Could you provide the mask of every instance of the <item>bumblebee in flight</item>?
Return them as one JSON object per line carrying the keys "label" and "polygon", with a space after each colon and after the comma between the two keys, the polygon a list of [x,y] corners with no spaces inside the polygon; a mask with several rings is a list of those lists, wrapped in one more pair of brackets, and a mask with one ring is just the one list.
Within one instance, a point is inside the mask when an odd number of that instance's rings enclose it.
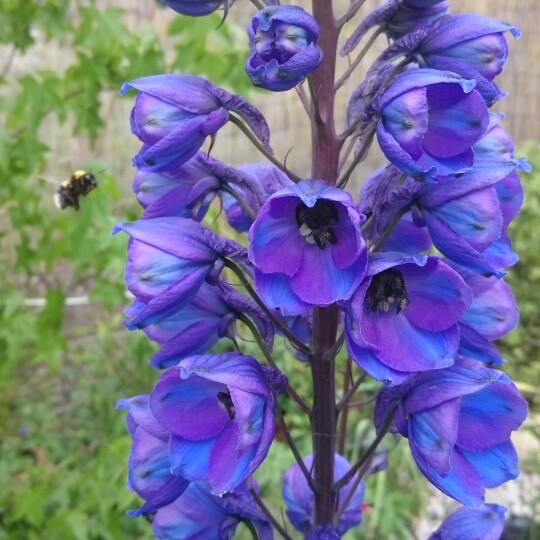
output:
{"label": "bumblebee in flight", "polygon": [[62,183],[54,197],[55,205],[60,209],[64,209],[71,206],[77,211],[80,209],[79,198],[87,195],[98,185],[96,178],[92,173],[80,170],[74,172],[69,178]]}

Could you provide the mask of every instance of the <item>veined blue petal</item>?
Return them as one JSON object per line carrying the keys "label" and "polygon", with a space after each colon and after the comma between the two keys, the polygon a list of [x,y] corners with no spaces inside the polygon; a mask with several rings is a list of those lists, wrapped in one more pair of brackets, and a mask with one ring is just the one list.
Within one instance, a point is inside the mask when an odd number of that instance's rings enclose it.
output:
{"label": "veined blue petal", "polygon": [[168,447],[171,472],[176,475],[194,481],[207,479],[209,472],[210,452],[216,441],[213,437],[204,441],[191,441],[172,435],[170,438]]}
{"label": "veined blue petal", "polygon": [[478,474],[482,479],[483,484],[488,488],[496,487],[507,481],[517,478],[519,471],[517,467],[518,459],[517,454],[513,445],[510,441],[506,442],[482,452],[471,452],[464,450],[460,450],[466,460],[473,465]]}
{"label": "veined blue petal", "polygon": [[499,278],[504,276],[505,272],[500,271],[492,267],[483,255],[472,248],[469,243],[456,233],[442,220],[428,212],[424,212],[424,217],[429,231],[434,244],[446,257],[456,263],[470,269],[483,275],[489,276],[494,275]]}
{"label": "veined blue petal", "polygon": [[461,507],[450,515],[437,530],[427,540],[499,540],[503,532],[505,521],[504,515],[506,511],[505,507],[493,504],[485,504],[477,508],[473,508]]}
{"label": "veined blue petal", "polygon": [[416,449],[437,473],[446,477],[450,472],[452,451],[458,435],[458,425],[460,413],[460,398],[455,399],[446,401],[437,407],[413,415],[409,422],[409,439],[413,439]]}

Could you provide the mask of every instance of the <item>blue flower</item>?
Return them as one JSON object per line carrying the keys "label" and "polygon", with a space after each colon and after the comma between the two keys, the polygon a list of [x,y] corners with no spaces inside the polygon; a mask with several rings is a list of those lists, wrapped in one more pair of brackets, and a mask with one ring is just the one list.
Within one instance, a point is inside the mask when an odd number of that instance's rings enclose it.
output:
{"label": "blue flower", "polygon": [[522,424],[527,414],[527,404],[506,375],[499,371],[483,368],[450,367],[446,369],[419,374],[400,386],[383,388],[376,400],[375,421],[378,428],[382,425],[390,411],[397,407],[394,422],[396,430],[408,439],[414,460],[422,473],[439,490],[467,506],[477,506],[483,503],[485,489],[495,487],[518,476],[517,455],[510,439],[511,432]]}
{"label": "blue flower", "polygon": [[304,180],[271,196],[259,212],[249,232],[249,256],[255,267],[255,280],[258,292],[269,307],[280,308],[285,315],[295,315],[306,311],[315,306],[327,306],[339,300],[348,300],[363,277],[367,259],[367,251],[360,225],[364,219],[358,212],[350,195],[345,191],[329,186],[321,180]]}
{"label": "blue flower", "polygon": [[316,20],[301,8],[296,6],[271,6],[263,9],[254,16],[248,28],[248,34],[250,41],[251,53],[245,65],[246,71],[253,85],[273,91],[283,91],[291,89],[298,84],[322,62],[322,51],[316,44],[319,32]]}
{"label": "blue flower", "polygon": [[146,219],[170,216],[189,217],[198,221],[202,220],[215,197],[219,195],[222,199],[228,220],[231,226],[239,226],[242,232],[246,232],[253,221],[245,212],[231,191],[241,198],[255,214],[271,194],[288,185],[292,185],[292,181],[279,169],[271,164],[249,164],[234,168],[210,156],[205,152],[199,151],[195,156],[178,166],[170,166],[160,171],[138,170],[133,181],[133,189],[144,211],[142,218]]}
{"label": "blue flower", "polygon": [[[314,525],[313,521],[314,509],[314,494],[297,463],[287,470],[283,478],[282,495],[287,508],[286,513],[294,527],[301,532],[306,533],[310,532]],[[364,499],[365,485],[363,481],[356,483],[358,477],[354,476],[339,492],[337,496],[337,501],[344,501],[350,496],[349,501],[337,525],[337,533],[342,536],[346,531],[360,523],[362,518],[361,511],[361,505]],[[338,480],[352,467],[345,458],[336,453],[334,460],[334,481]],[[308,471],[313,469],[313,456],[309,455],[303,460]],[[354,491],[351,496],[351,489],[355,486]]]}
{"label": "blue flower", "polygon": [[470,306],[460,319],[459,323],[460,333],[460,341],[459,350],[460,364],[465,359],[482,362],[492,367],[500,365],[504,362],[493,342],[500,339],[514,329],[518,321],[518,308],[513,294],[507,283],[502,279],[498,279],[494,276],[487,278],[457,265],[453,265],[456,271],[461,274],[473,294],[473,300]]}
{"label": "blue flower", "polygon": [[148,406],[148,395],[141,395],[126,399],[121,399],[117,405],[116,409],[126,409],[127,413],[126,420],[128,430],[132,438],[132,446],[128,464],[128,486],[146,501],[138,510],[129,512],[134,516],[153,513],[158,509],[169,504],[182,494],[189,485],[189,481],[174,474],[171,470],[171,464],[168,451],[168,433],[151,415]]}
{"label": "blue flower", "polygon": [[245,521],[249,521],[257,531],[259,540],[272,540],[273,534],[271,525],[256,504],[244,485],[239,486],[235,491],[219,497],[211,494],[205,484],[201,482],[193,482],[183,494],[171,504],[158,510],[152,521],[154,536],[160,540],[228,540],[233,537],[238,524]]}
{"label": "blue flower", "polygon": [[228,8],[228,0],[164,0],[170,8],[181,14],[189,16],[204,16],[213,12],[223,5],[226,11]]}
{"label": "blue flower", "polygon": [[[227,337],[234,340],[236,333],[236,321],[246,315],[252,318],[256,324],[265,342],[270,350],[273,339],[273,326],[253,301],[238,292],[232,287],[222,282],[214,286],[204,282],[190,302],[173,313],[165,313],[162,318],[143,328],[148,337],[162,345],[161,349],[150,359],[150,364],[159,369],[175,365],[185,357],[207,352],[222,338]],[[136,320],[140,320],[140,314],[146,307],[145,303],[137,300],[126,311],[126,315]],[[129,321],[127,327],[134,328]]]}
{"label": "blue flower", "polygon": [[133,159],[134,166],[153,171],[160,171],[183,164],[198,152],[207,136],[214,136],[229,120],[229,112],[235,112],[249,125],[257,137],[269,148],[269,128],[261,112],[241,97],[213,85],[204,78],[192,75],[164,74],[137,79],[122,85],[120,93],[124,95],[131,87],[139,91],[130,118],[132,132],[143,142],[143,147]]}
{"label": "blue flower", "polygon": [[377,380],[398,384],[417,372],[443,368],[452,365],[459,346],[458,320],[464,314],[472,299],[470,291],[459,274],[433,255],[410,256],[398,253],[376,253],[371,255],[365,278],[354,294],[349,303],[345,304],[345,335],[347,347],[352,359]]}
{"label": "blue flower", "polygon": [[128,260],[125,272],[125,278],[128,289],[145,306],[127,326],[131,329],[145,327],[175,313],[189,302],[197,292],[204,281],[213,282],[223,269],[224,259],[227,255],[247,263],[245,251],[240,245],[231,240],[225,240],[193,220],[179,217],[164,217],[152,219],[144,219],[131,223],[118,223],[113,232],[126,231],[131,237],[128,246]]}
{"label": "blue flower", "polygon": [[380,119],[377,126],[377,138],[383,152],[390,161],[403,172],[415,178],[433,178],[450,174],[464,172],[472,167],[474,156],[472,147],[488,129],[489,115],[483,97],[474,90],[474,81],[465,80],[454,74],[430,69],[409,69],[397,76],[381,96],[376,106]]}
{"label": "blue flower", "polygon": [[460,508],[451,514],[441,525],[436,531],[429,536],[428,540],[499,540],[504,529],[506,508],[500,505],[492,504],[485,504],[477,508]]}
{"label": "blue flower", "polygon": [[167,431],[169,444],[169,458],[173,474],[193,481],[202,480],[209,483],[211,492],[218,496],[235,489],[255,471],[265,458],[273,439],[274,431],[274,397],[262,369],[254,358],[237,353],[223,353],[225,354],[192,356],[181,361],[179,365],[164,371],[149,397],[149,406],[152,417]]}
{"label": "blue flower", "polygon": [[475,14],[450,14],[438,19],[430,28],[428,34],[414,50],[415,56],[422,67],[432,68],[456,73],[465,78],[476,80],[476,89],[490,105],[506,95],[500,91],[492,81],[502,71],[508,57],[508,47],[503,33],[509,30],[516,39],[520,35],[519,30],[511,24]]}

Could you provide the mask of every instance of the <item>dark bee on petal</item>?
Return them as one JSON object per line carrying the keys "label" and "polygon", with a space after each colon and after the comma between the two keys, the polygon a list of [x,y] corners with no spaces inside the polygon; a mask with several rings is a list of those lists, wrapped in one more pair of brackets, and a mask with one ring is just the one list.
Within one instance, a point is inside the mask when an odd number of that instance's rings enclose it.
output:
{"label": "dark bee on petal", "polygon": [[229,392],[218,392],[217,397],[220,403],[225,409],[228,413],[231,420],[235,418],[235,410],[233,401]]}
{"label": "dark bee on petal", "polygon": [[336,236],[333,230],[327,227],[321,227],[317,229],[314,229],[312,234],[316,244],[321,249],[325,249],[328,243],[335,244],[337,240]]}
{"label": "dark bee on petal", "polygon": [[62,183],[54,197],[55,205],[62,210],[68,207],[72,207],[77,211],[80,209],[79,198],[85,196],[98,186],[96,178],[92,173],[81,170],[77,170],[69,178]]}
{"label": "dark bee on petal", "polygon": [[309,207],[303,203],[298,204],[295,210],[295,218],[301,234],[305,238],[308,243],[314,243],[321,249],[325,249],[329,243],[334,244],[338,241],[332,226],[339,220],[338,210],[336,204],[332,201],[324,199],[318,199],[313,207]]}
{"label": "dark bee on petal", "polygon": [[388,269],[374,276],[366,292],[366,299],[368,306],[372,312],[387,312],[394,306],[397,315],[410,304],[402,274],[398,271],[394,269]]}

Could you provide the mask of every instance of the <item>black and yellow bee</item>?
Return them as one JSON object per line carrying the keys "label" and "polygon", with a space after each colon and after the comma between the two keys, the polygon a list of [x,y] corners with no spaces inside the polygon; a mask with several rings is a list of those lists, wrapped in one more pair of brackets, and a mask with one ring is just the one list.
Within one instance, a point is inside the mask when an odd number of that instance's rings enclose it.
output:
{"label": "black and yellow bee", "polygon": [[68,207],[73,207],[77,211],[80,209],[79,198],[85,196],[98,186],[96,178],[92,173],[83,170],[74,171],[69,178],[62,183],[54,197],[55,204],[60,209],[64,209]]}

